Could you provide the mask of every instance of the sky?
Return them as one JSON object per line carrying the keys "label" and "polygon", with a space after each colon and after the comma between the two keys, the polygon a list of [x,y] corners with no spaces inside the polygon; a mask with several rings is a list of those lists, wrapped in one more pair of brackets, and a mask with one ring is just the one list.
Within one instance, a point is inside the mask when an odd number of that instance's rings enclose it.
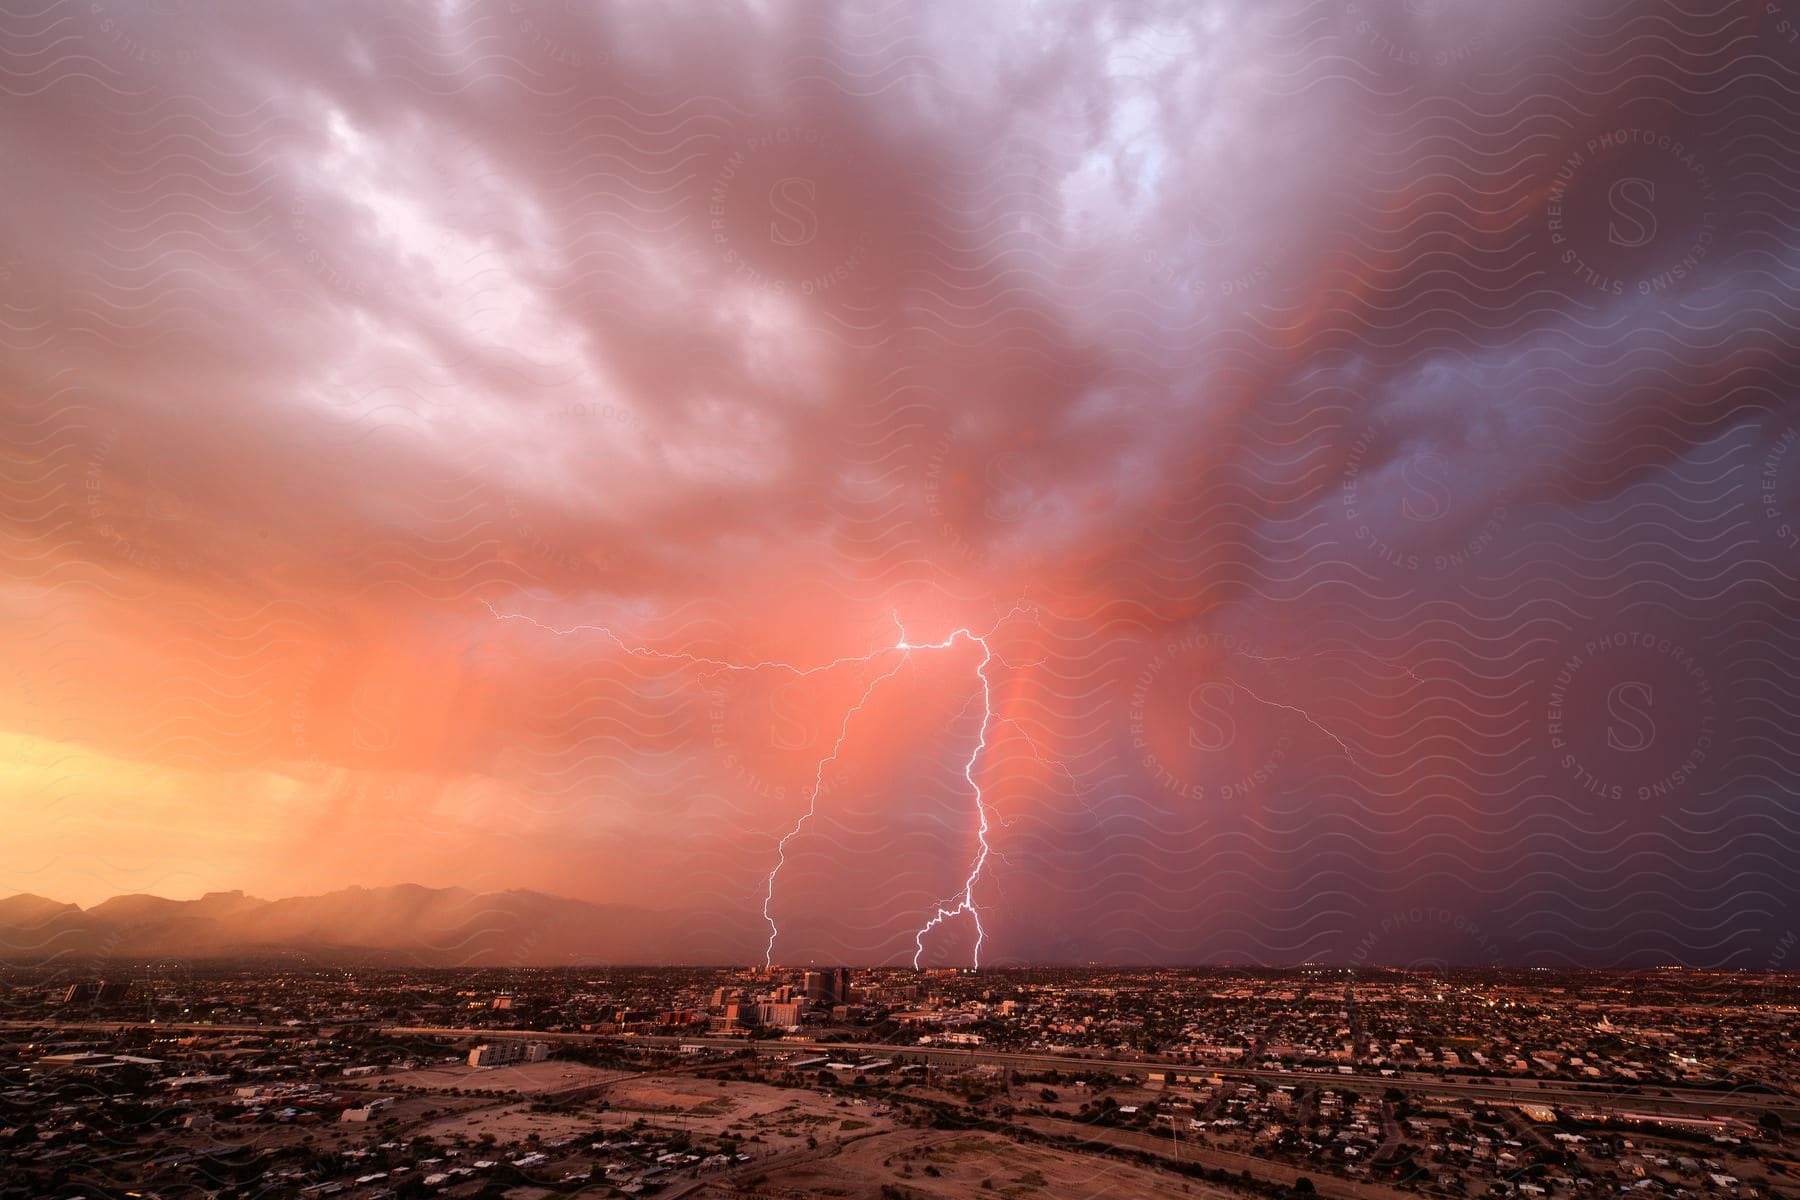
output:
{"label": "sky", "polygon": [[[776,961],[1455,964],[1779,966],[1800,927],[1800,363],[1796,363],[1800,4],[1706,0],[1329,0],[908,4],[20,0],[0,16],[0,142],[9,176],[0,216],[0,819],[0,888],[90,905],[116,893],[302,895],[361,883],[528,889],[653,909],[768,915]],[[717,957],[761,960],[761,921]]]}

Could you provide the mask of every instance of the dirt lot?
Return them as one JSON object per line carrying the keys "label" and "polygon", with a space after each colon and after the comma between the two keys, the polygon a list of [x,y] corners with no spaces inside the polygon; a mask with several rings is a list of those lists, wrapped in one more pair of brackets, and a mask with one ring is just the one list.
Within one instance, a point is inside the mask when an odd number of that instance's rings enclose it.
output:
{"label": "dirt lot", "polygon": [[856,1200],[874,1200],[888,1184],[919,1200],[957,1200],[974,1195],[1053,1200],[1170,1195],[1223,1199],[1231,1193],[1152,1169],[1011,1141],[993,1134],[974,1132],[952,1133],[907,1130],[850,1143],[839,1152],[771,1170],[763,1184],[809,1196],[833,1196]]}
{"label": "dirt lot", "polygon": [[[687,1076],[610,1076],[615,1080],[592,1100],[551,1112],[533,1112],[531,1094],[589,1081],[560,1078],[560,1070],[533,1088],[520,1087],[520,1101],[436,1119],[418,1131],[443,1140],[492,1134],[502,1144],[522,1141],[535,1132],[543,1143],[570,1137],[593,1137],[630,1129],[641,1121],[651,1129],[685,1132],[698,1139],[730,1134],[746,1140],[746,1151],[760,1158],[806,1149],[809,1137],[822,1145],[859,1133],[890,1131],[896,1127],[891,1117],[875,1114],[876,1105],[833,1097],[810,1089],[785,1089],[739,1081],[722,1088],[718,1081]],[[392,1111],[404,1120],[417,1120],[421,1109],[442,1101],[418,1096],[403,1099]],[[536,1067],[559,1067],[551,1062]]]}
{"label": "dirt lot", "polygon": [[592,1113],[574,1112],[533,1113],[528,1102],[488,1108],[435,1120],[411,1132],[451,1141],[459,1135],[476,1141],[484,1134],[493,1134],[499,1146],[524,1143],[531,1134],[537,1134],[542,1141],[553,1142],[569,1137],[598,1135],[600,1124]]}
{"label": "dirt lot", "polygon": [[[1225,1198],[1231,1193],[1166,1172],[979,1132],[922,1129],[901,1122],[879,1102],[852,1095],[676,1074],[622,1076],[553,1062],[507,1069],[516,1099],[477,1099],[446,1095],[469,1079],[502,1074],[445,1067],[384,1080],[435,1089],[402,1098],[392,1110],[409,1128],[443,1140],[495,1138],[500,1146],[578,1141],[548,1169],[557,1174],[590,1165],[586,1144],[608,1134],[649,1130],[687,1133],[696,1145],[725,1136],[735,1136],[752,1161],[727,1180],[680,1172],[666,1182],[670,1196],[685,1200],[746,1194],[731,1185],[798,1195],[878,1200],[889,1184],[915,1200],[947,1200],[979,1194],[1048,1200],[1156,1195]],[[553,1090],[602,1084],[592,1098],[556,1111],[534,1111],[534,1097]],[[474,1105],[480,1108],[438,1116],[417,1127],[425,1109]]]}
{"label": "dirt lot", "polygon": [[478,1068],[457,1064],[390,1073],[352,1082],[362,1084],[373,1090],[413,1087],[441,1090],[467,1089],[511,1091],[528,1094],[594,1084],[627,1077],[629,1073],[554,1060],[536,1063]]}
{"label": "dirt lot", "polygon": [[896,1129],[892,1117],[874,1112],[879,1105],[849,1100],[810,1089],[787,1089],[759,1084],[735,1082],[724,1088],[716,1081],[682,1076],[638,1078],[609,1087],[606,1097],[609,1107],[601,1116],[607,1128],[625,1127],[642,1117],[657,1127],[683,1129],[699,1136],[733,1135],[761,1141],[753,1148],[759,1157],[804,1145],[809,1136],[823,1143],[853,1133]]}

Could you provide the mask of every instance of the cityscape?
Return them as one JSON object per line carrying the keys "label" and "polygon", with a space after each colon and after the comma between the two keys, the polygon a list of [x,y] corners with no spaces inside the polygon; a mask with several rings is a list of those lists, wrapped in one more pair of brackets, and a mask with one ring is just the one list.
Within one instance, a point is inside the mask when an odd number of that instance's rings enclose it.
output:
{"label": "cityscape", "polygon": [[254,962],[121,964],[107,979],[69,978],[64,970],[9,971],[0,1031],[0,1139],[11,1167],[0,1194],[259,1197],[850,1196],[1214,1195],[1389,1200],[1401,1197],[1798,1197],[1800,981],[1783,972],[1349,968],[1067,969],[423,969],[305,964],[294,957]]}
{"label": "cityscape", "polygon": [[1800,0],[0,0],[0,1140],[1,1200],[1800,1200]]}

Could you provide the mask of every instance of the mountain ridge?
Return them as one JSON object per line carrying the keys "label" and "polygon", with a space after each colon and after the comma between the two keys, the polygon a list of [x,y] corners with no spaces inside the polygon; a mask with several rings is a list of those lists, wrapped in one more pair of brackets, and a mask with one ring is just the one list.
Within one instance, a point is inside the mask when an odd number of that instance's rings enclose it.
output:
{"label": "mountain ridge", "polygon": [[0,899],[0,960],[35,962],[82,959],[220,959],[273,951],[310,953],[322,959],[395,957],[421,965],[518,966],[629,963],[646,965],[733,960],[754,931],[747,916],[731,918],[585,901],[519,888],[484,893],[465,888],[398,884],[372,888],[356,885],[315,895],[266,900],[237,891],[214,891],[193,900],[173,900],[144,893],[117,895],[86,909],[27,892]]}

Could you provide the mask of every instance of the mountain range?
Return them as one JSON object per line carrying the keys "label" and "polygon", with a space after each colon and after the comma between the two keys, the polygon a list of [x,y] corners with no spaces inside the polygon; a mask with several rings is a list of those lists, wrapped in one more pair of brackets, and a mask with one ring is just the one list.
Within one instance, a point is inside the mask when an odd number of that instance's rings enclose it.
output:
{"label": "mountain range", "polygon": [[266,901],[237,891],[209,893],[196,900],[173,900],[146,894],[120,895],[87,909],[27,893],[0,899],[0,960],[41,963],[89,958],[198,960],[278,954],[331,960],[384,961],[429,966],[519,966],[585,963],[659,964],[734,961],[756,940],[753,916],[679,913],[591,903],[528,890],[485,892],[404,884],[377,888],[352,887],[320,895]]}

